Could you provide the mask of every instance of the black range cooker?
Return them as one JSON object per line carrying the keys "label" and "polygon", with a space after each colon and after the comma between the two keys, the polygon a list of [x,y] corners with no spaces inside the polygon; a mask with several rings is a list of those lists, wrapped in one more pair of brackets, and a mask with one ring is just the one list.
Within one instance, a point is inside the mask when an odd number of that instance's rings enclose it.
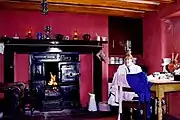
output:
{"label": "black range cooker", "polygon": [[42,52],[40,53],[34,53],[30,55],[30,73],[31,79],[30,81],[31,89],[35,89],[39,91],[41,91],[39,97],[41,97],[42,101],[42,105],[44,109],[52,109],[67,108],[80,107],[80,97],[79,78],[80,74],[79,65],[80,65],[79,58],[79,53],[65,52],[61,52],[57,53],[53,52],[54,53],[48,52]]}

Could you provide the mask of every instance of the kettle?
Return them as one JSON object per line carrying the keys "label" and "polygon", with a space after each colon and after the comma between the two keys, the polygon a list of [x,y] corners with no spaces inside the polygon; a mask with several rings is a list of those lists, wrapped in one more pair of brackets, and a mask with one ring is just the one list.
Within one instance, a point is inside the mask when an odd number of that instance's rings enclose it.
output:
{"label": "kettle", "polygon": [[91,38],[90,34],[85,34],[82,36],[84,40],[90,40]]}

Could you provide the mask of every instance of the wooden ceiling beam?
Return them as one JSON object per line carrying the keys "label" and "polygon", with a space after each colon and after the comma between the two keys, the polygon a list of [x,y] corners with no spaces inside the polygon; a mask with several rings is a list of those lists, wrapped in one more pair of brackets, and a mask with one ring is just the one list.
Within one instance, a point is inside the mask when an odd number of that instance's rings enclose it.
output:
{"label": "wooden ceiling beam", "polygon": [[[150,4],[140,3],[124,1],[125,0],[47,0],[49,3],[62,4],[79,5],[93,6],[96,7],[107,7],[114,8],[129,9],[134,10],[151,11],[156,11],[158,9],[158,5]],[[29,2],[31,1],[36,2],[40,2],[43,0],[10,0],[8,1],[14,1]],[[6,1],[8,0],[4,0]]]}
{"label": "wooden ceiling beam", "polygon": [[48,0],[48,2],[56,3],[67,4],[83,5],[93,6],[102,7],[110,7],[117,8],[128,9],[135,10],[150,11],[155,11],[159,8],[158,7],[157,5],[149,4],[140,3],[130,2],[118,0]]}
{"label": "wooden ceiling beam", "polygon": [[172,3],[176,0],[144,0],[146,1],[150,1],[162,3]]}
{"label": "wooden ceiling beam", "polygon": [[[88,6],[65,4],[59,4],[49,3],[48,5],[48,9],[49,11],[60,12],[64,12],[81,13],[98,14],[104,15],[119,16],[129,17],[136,18],[142,18],[144,16],[144,12],[143,11],[127,10],[123,9],[115,8],[102,7]],[[12,1],[10,2],[0,1],[0,9],[10,9],[15,10],[13,9],[20,10],[36,10],[40,11],[40,2],[22,2]]]}

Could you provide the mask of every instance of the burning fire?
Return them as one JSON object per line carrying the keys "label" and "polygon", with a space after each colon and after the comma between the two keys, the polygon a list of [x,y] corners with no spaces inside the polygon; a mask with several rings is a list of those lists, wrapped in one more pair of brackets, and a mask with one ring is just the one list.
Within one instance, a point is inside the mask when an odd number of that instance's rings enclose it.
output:
{"label": "burning fire", "polygon": [[51,71],[50,74],[51,77],[49,82],[48,85],[52,85],[56,86],[57,84],[56,79],[56,75],[52,75]]}

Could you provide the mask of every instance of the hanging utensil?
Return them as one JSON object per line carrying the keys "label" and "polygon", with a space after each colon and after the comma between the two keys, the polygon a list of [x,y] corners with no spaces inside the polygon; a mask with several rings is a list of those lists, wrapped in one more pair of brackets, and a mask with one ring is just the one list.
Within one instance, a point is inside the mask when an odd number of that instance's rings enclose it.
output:
{"label": "hanging utensil", "polygon": [[42,0],[41,4],[40,8],[41,6],[41,10],[42,14],[46,15],[48,12],[48,5],[47,0]]}

